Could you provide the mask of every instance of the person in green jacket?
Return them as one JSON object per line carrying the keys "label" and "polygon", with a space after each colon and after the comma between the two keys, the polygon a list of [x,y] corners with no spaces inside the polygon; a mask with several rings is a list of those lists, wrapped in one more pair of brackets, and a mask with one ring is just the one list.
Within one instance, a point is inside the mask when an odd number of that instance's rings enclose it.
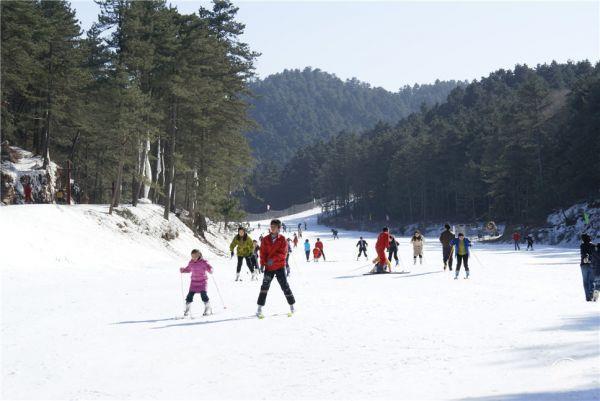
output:
{"label": "person in green jacket", "polygon": [[252,274],[252,280],[256,280],[257,277],[252,259],[254,248],[253,242],[251,238],[243,227],[238,227],[238,234],[233,239],[230,245],[231,257],[234,257],[234,250],[237,246],[237,268],[235,281],[240,281],[240,276],[242,261],[245,259],[247,265]]}

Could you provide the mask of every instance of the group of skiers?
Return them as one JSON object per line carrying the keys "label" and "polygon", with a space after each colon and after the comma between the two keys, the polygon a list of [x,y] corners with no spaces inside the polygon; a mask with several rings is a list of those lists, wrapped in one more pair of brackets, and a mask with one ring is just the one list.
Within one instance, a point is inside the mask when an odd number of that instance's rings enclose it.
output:
{"label": "group of skiers", "polygon": [[[514,243],[514,247],[515,251],[520,250],[521,234],[518,232],[514,232],[512,236],[512,238]],[[527,246],[526,250],[529,251],[529,250],[533,251],[533,246],[534,240],[533,235],[529,234],[525,237],[526,243],[527,241]]]}

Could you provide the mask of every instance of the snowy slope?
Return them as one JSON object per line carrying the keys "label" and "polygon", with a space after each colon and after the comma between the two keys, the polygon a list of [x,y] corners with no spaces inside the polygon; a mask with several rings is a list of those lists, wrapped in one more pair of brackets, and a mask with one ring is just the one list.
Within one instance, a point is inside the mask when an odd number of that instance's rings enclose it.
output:
{"label": "snowy slope", "polygon": [[[216,314],[191,320],[173,320],[182,308],[181,281],[177,268],[184,265],[190,248],[202,246],[182,228],[178,238],[168,243],[138,231],[125,233],[98,207],[38,205],[0,208],[0,255],[2,318],[2,398],[137,399],[302,399],[597,400],[600,396],[600,305],[584,302],[576,250],[547,247],[515,254],[507,245],[475,247],[471,280],[454,280],[440,269],[441,251],[433,239],[426,244],[424,266],[404,265],[412,273],[404,275],[362,276],[367,262],[355,260],[357,236],[364,235],[369,243],[369,257],[374,256],[374,234],[340,231],[340,240],[332,241],[326,227],[316,226],[315,210],[284,219],[290,227],[305,219],[309,227],[303,238],[324,237],[328,263],[305,262],[301,251],[293,252],[290,284],[297,300],[297,314],[289,319],[283,313],[289,309],[276,282],[268,296],[264,321],[253,317],[260,284],[247,279],[234,283],[235,261],[207,253],[227,308],[222,307],[213,282],[209,280],[209,294]],[[400,252],[404,264],[412,258],[407,238],[402,238]],[[146,220],[151,230],[160,225],[148,204]],[[195,303],[197,316],[201,305],[198,298]]]}

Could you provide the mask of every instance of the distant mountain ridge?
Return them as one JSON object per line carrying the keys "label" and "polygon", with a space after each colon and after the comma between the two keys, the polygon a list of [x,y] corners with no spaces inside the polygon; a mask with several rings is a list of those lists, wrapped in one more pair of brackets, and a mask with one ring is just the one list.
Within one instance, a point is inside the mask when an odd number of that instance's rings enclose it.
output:
{"label": "distant mountain ridge", "polygon": [[250,89],[254,95],[250,100],[251,104],[250,117],[258,123],[259,127],[246,134],[255,156],[260,160],[264,160],[274,153],[284,160],[289,159],[296,150],[319,140],[324,140],[342,131],[359,132],[370,128],[379,122],[395,123],[412,113],[420,110],[421,104],[430,105],[444,102],[451,90],[458,86],[468,84],[461,81],[437,81],[432,84],[405,86],[397,92],[391,92],[379,87],[374,87],[355,78],[344,81],[333,74],[308,67],[304,69],[286,70],[250,84]]}

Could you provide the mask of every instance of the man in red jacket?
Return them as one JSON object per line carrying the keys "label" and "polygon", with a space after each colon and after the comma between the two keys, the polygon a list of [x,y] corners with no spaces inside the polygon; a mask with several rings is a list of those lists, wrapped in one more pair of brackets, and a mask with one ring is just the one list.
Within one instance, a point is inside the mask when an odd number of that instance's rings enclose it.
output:
{"label": "man in red jacket", "polygon": [[284,236],[280,234],[281,224],[280,220],[275,219],[270,222],[270,234],[264,237],[261,242],[260,249],[260,262],[265,271],[257,303],[258,309],[256,314],[259,318],[263,318],[262,308],[265,304],[270,285],[275,276],[290,306],[290,313],[294,313],[294,308],[295,300],[286,278],[286,273],[285,268],[288,249],[287,241]]}
{"label": "man in red jacket", "polygon": [[377,254],[379,258],[379,262],[382,266],[386,266],[388,260],[386,254],[386,250],[390,245],[390,239],[388,227],[384,227],[379,235],[375,246]]}
{"label": "man in red jacket", "polygon": [[513,238],[515,250],[520,250],[519,242],[521,238],[520,233],[518,232],[514,232],[513,234]]}
{"label": "man in red jacket", "polygon": [[321,238],[317,238],[315,245],[316,248],[320,249],[321,253],[321,257],[322,255],[325,262],[326,260],[326,259],[324,251],[324,247],[323,242],[319,239]]}

